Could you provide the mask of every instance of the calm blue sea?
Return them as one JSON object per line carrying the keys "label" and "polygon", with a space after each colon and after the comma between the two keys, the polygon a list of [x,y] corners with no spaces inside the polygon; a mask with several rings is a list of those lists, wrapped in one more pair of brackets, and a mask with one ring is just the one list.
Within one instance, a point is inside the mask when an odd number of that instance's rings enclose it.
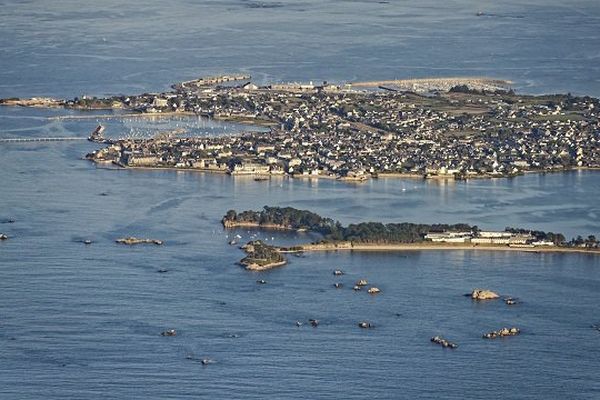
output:
{"label": "calm blue sea", "polygon": [[[600,257],[581,254],[532,254],[453,251],[440,252],[312,254],[291,258],[288,266],[265,273],[248,273],[235,264],[244,254],[228,242],[234,234],[288,244],[311,240],[310,235],[223,230],[218,222],[226,210],[278,205],[310,209],[345,223],[369,220],[427,222],[466,222],[493,229],[515,226],[564,232],[567,236],[600,234],[600,173],[590,172],[532,175],[510,179],[452,182],[382,179],[359,185],[338,182],[276,179],[266,182],[197,173],[100,169],[80,158],[97,145],[83,141],[42,144],[0,144],[0,223],[0,231],[12,237],[0,244],[0,399],[166,399],[199,398],[231,399],[468,398],[600,398],[600,333],[590,327],[600,323]],[[566,92],[599,96],[600,7],[596,1],[504,1],[327,1],[196,1],[170,2],[148,1],[142,6],[113,1],[90,2],[0,1],[0,97],[96,95],[164,90],[171,82],[210,73],[248,71],[260,81],[333,80],[459,75],[484,75],[515,80],[515,87],[529,93]],[[49,119],[66,111],[0,108],[0,137],[86,137],[98,121]],[[206,121],[108,120],[108,134],[147,134],[157,129],[184,126],[199,134],[223,134],[244,128]],[[479,286],[522,300],[512,308],[501,302],[475,303],[462,295]],[[164,246],[128,247],[116,245],[114,239],[129,235],[162,239]],[[519,326],[521,336],[486,342],[480,335],[505,326]],[[375,297],[349,289],[361,277],[383,290]],[[454,352],[429,343],[429,337],[440,334],[460,345]],[[376,329],[361,330],[356,323],[371,320]],[[177,329],[177,337],[161,337],[160,331]],[[305,323],[310,317],[322,321],[316,329]],[[333,269],[344,269],[345,276],[333,277]],[[216,361],[204,367],[199,361],[206,358]],[[344,289],[332,288],[335,281],[345,283]]]}

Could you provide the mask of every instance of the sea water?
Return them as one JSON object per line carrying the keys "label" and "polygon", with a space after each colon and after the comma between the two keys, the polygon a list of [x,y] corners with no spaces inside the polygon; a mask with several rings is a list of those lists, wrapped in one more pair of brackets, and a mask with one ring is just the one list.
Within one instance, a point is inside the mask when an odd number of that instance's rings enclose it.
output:
{"label": "sea water", "polygon": [[[263,273],[250,273],[235,264],[244,254],[228,242],[238,233],[240,243],[256,238],[281,245],[315,240],[310,234],[223,230],[219,220],[228,209],[260,209],[263,205],[292,206],[350,223],[358,221],[471,223],[490,230],[512,226],[562,232],[568,237],[600,233],[600,175],[594,170],[467,182],[378,179],[361,184],[276,178],[266,181],[190,172],[117,170],[93,165],[81,158],[97,144],[78,142],[0,144],[0,223],[0,231],[11,237],[0,244],[0,399],[189,398],[483,398],[600,398],[599,332],[590,326],[600,323],[600,258],[592,255],[452,251],[385,253],[313,253],[290,258],[287,266]],[[530,93],[567,91],[600,96],[598,77],[598,7],[594,1],[521,3],[427,2],[306,1],[302,2],[146,2],[143,7],[108,1],[91,3],[32,1],[0,4],[0,97],[41,95],[65,97],[165,90],[171,82],[210,73],[247,71],[262,81],[386,79],[418,76],[487,75],[515,80],[519,88]],[[0,137],[86,137],[99,122],[108,125],[107,135],[137,132],[149,136],[164,126],[143,120],[48,119],[70,113],[63,110],[0,108]],[[501,301],[476,303],[463,295],[480,286],[520,300],[510,308]],[[197,135],[220,134],[243,127],[188,120]],[[506,326],[518,326],[523,333],[507,339],[483,340],[481,334]],[[113,240],[130,235],[164,240],[165,245],[123,246]],[[350,289],[357,279],[366,279],[383,291],[377,297]],[[428,340],[439,334],[460,345],[456,350],[443,349]],[[365,331],[356,324],[366,319],[376,327]],[[176,337],[159,336],[165,329],[177,329]],[[333,277],[333,269],[345,270],[345,276]],[[308,322],[312,317],[321,321],[315,329]],[[202,358],[215,361],[203,367]]]}

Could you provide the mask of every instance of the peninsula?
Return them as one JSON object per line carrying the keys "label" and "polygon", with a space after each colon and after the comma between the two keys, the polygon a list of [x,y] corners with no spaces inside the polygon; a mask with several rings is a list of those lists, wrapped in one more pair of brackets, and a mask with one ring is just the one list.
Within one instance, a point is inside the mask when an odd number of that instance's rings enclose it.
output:
{"label": "peninsula", "polygon": [[161,135],[151,138],[128,138],[108,139],[97,135],[90,139],[107,145],[87,155],[92,162],[109,162],[130,168],[163,168],[228,173],[234,175],[284,175],[294,177],[327,178],[357,181],[380,177],[402,177],[460,179],[509,177],[529,172],[543,172],[600,168],[600,100],[563,94],[535,96],[514,94],[505,81],[482,78],[445,78],[366,82],[353,84],[303,83],[256,85],[244,74],[193,80],[173,85],[171,91],[104,98],[82,97],[69,100],[39,99],[0,99],[0,105],[63,107],[81,109],[117,109],[123,114],[197,116],[271,127],[269,131],[210,137],[186,137],[179,135]]}
{"label": "peninsula", "polygon": [[225,228],[252,227],[260,229],[299,230],[317,233],[322,236],[322,241],[290,247],[278,247],[261,244],[272,252],[287,253],[315,251],[394,251],[467,250],[545,252],[582,252],[600,255],[600,242],[592,234],[585,239],[580,236],[567,241],[563,234],[516,228],[507,228],[503,231],[489,231],[467,224],[431,224],[366,222],[344,226],[339,222],[329,218],[325,218],[307,210],[300,210],[289,207],[282,208],[265,206],[262,211],[244,211],[239,213],[234,210],[228,211],[221,221]]}

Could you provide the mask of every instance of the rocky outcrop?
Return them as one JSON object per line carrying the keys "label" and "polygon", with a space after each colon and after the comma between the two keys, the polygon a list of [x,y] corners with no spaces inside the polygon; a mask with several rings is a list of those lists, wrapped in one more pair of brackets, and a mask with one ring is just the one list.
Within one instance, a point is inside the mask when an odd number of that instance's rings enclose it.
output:
{"label": "rocky outcrop", "polygon": [[255,271],[262,271],[285,265],[287,261],[276,247],[268,245],[259,240],[250,242],[241,248],[246,252],[247,256],[240,261],[240,264],[244,266],[246,270]]}
{"label": "rocky outcrop", "polygon": [[518,328],[514,327],[510,328],[505,327],[498,330],[489,332],[483,335],[483,338],[488,339],[494,339],[500,337],[515,336],[517,335],[521,332]]}
{"label": "rocky outcrop", "polygon": [[496,299],[500,297],[498,294],[492,291],[484,289],[474,289],[471,294],[471,298],[475,300],[487,300]]}
{"label": "rocky outcrop", "polygon": [[435,336],[430,339],[431,342],[438,344],[445,348],[449,348],[454,349],[458,347],[458,345],[443,338],[439,336]]}
{"label": "rocky outcrop", "polygon": [[163,241],[155,239],[141,239],[134,237],[127,237],[125,238],[121,238],[116,240],[116,243],[128,245],[147,244],[163,245]]}

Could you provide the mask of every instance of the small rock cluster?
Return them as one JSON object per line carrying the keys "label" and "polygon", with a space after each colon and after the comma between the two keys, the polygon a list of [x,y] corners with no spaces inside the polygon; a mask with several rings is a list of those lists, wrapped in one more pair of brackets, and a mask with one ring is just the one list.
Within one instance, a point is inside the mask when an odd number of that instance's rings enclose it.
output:
{"label": "small rock cluster", "polygon": [[160,245],[164,244],[162,240],[154,239],[141,239],[134,237],[127,237],[125,238],[120,238],[116,240],[116,243],[128,245],[147,244],[151,244]]}
{"label": "small rock cluster", "polygon": [[492,331],[487,333],[483,335],[483,338],[488,339],[494,339],[500,337],[514,336],[518,335],[521,331],[517,328],[515,327],[509,328],[505,327],[501,329],[496,331]]}
{"label": "small rock cluster", "polygon": [[435,336],[430,339],[431,342],[438,344],[445,348],[449,348],[454,349],[458,347],[458,345],[443,338],[439,336]]}

